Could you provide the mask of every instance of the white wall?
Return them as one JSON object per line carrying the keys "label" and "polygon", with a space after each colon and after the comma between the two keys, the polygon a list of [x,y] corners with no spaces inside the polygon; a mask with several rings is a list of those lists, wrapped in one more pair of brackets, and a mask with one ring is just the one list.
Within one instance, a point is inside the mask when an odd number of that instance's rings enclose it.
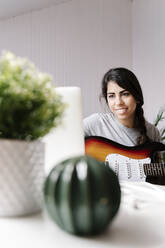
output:
{"label": "white wall", "polygon": [[84,116],[100,110],[100,104],[98,98],[100,91],[100,82],[103,75],[109,68],[116,66],[124,66],[130,68],[132,64],[131,21],[131,11],[132,4],[131,0],[73,0],[62,4],[56,5],[52,7],[13,18],[0,22],[0,50],[6,49],[12,51],[20,56],[26,56],[32,60],[41,70],[52,74],[56,85],[73,85],[82,87],[83,98]]}
{"label": "white wall", "polygon": [[133,0],[133,16],[132,14],[133,22],[133,68],[139,79],[142,85],[144,93],[145,101],[145,109],[146,117],[152,122],[161,106],[165,105],[165,75],[164,77],[165,69],[165,0]]}

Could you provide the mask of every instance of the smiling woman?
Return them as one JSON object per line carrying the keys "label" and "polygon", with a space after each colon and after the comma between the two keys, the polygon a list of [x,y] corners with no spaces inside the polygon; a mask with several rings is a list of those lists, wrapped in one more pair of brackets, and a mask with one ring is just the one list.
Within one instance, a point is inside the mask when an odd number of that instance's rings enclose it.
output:
{"label": "smiling woman", "polygon": [[85,136],[101,136],[112,140],[123,145],[132,146],[145,143],[147,141],[160,141],[160,135],[158,129],[153,125],[146,120],[145,120],[142,107],[144,102],[143,95],[141,87],[137,78],[133,72],[125,68],[113,68],[108,71],[104,76],[102,82],[102,96],[105,100],[109,108],[109,113],[97,113],[90,116],[84,119],[84,128]]}
{"label": "smiling woman", "polygon": [[[84,119],[84,131],[86,138],[85,148],[87,154],[95,157],[101,156],[105,153],[106,155],[104,159],[111,169],[113,161],[114,165],[115,171],[121,180],[123,171],[125,168],[127,176],[125,178],[130,178],[135,169],[135,163],[128,158],[127,156],[125,165],[122,160],[119,163],[119,154],[123,155],[118,151],[114,161],[110,160],[109,155],[115,154],[112,148],[104,149],[103,143],[98,149],[98,140],[92,143],[92,139],[104,139],[106,144],[115,142],[117,146],[123,145],[123,150],[125,151],[131,147],[143,144],[147,142],[152,150],[153,141],[160,142],[160,135],[158,129],[144,118],[144,114],[142,106],[144,102],[142,90],[138,80],[133,72],[125,68],[112,68],[104,76],[102,82],[102,95],[109,109],[108,113],[96,113]],[[157,184],[165,184],[164,177],[155,176],[155,174],[147,176],[146,181]],[[140,180],[143,169],[143,164],[146,163],[143,159],[135,158],[138,162],[138,168],[136,176],[136,180]],[[149,156],[153,162],[159,162],[160,157],[157,149],[154,153],[154,160]],[[138,152],[141,147],[137,146]]]}

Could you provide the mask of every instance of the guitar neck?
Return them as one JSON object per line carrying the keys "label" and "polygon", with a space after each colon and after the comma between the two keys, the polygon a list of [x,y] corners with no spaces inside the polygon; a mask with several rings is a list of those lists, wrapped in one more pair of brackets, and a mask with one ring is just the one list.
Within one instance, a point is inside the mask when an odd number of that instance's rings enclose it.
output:
{"label": "guitar neck", "polygon": [[165,176],[165,164],[159,163],[150,163],[146,164],[143,164],[143,166],[144,172],[146,176]]}

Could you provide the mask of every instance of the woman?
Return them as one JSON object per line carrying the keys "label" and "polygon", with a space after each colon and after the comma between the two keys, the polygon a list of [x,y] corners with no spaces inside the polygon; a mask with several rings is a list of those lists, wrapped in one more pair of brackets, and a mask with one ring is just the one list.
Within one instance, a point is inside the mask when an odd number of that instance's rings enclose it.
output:
{"label": "woman", "polygon": [[[101,136],[109,139],[126,146],[134,146],[142,144],[148,141],[160,141],[160,135],[158,129],[152,124],[145,120],[142,107],[144,102],[141,88],[139,82],[134,73],[129,70],[125,68],[115,68],[109,70],[104,76],[102,82],[102,95],[105,100],[107,104],[109,109],[109,113],[97,113],[90,116],[84,119],[84,128],[85,136]],[[147,181],[152,183],[159,184],[165,184],[164,177],[160,177],[148,176]]]}
{"label": "woman", "polygon": [[104,76],[102,82],[102,95],[106,102],[109,108],[109,113],[100,113],[94,114],[84,119],[84,128],[85,136],[101,136],[109,139],[121,144],[128,146],[133,146],[144,143],[146,141],[160,141],[160,137],[158,129],[153,125],[146,121],[143,114],[143,109],[142,107],[144,102],[141,88],[139,82],[134,73],[129,70],[125,68],[115,68],[109,70]]}

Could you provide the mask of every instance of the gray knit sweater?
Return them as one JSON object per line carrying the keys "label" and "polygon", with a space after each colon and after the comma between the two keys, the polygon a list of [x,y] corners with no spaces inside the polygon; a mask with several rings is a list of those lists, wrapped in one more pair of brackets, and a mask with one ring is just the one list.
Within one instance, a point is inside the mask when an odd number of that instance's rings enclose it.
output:
{"label": "gray knit sweater", "polygon": [[[126,146],[133,146],[137,145],[137,139],[140,135],[140,132],[134,128],[129,128],[125,126],[117,120],[114,114],[110,113],[106,114],[107,113],[95,113],[97,114],[93,114],[88,117],[84,119],[83,123],[85,136],[101,136],[109,139]],[[158,129],[152,124],[146,121],[147,134],[150,139],[154,141],[160,141],[160,135]]]}

